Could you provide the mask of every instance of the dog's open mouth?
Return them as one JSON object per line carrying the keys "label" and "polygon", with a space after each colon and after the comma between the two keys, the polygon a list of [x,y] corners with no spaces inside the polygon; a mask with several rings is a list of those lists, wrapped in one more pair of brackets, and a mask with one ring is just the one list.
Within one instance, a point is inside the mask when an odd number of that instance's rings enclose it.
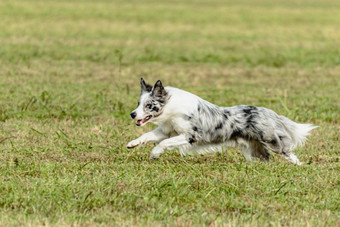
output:
{"label": "dog's open mouth", "polygon": [[148,115],[148,116],[142,119],[138,120],[137,119],[136,125],[139,126],[143,125],[144,124],[149,120],[151,119],[152,115]]}

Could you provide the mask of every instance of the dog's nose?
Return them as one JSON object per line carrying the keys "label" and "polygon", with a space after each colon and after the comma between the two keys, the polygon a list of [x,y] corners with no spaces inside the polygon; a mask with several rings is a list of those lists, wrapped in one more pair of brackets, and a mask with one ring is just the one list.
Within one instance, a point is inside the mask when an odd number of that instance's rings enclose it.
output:
{"label": "dog's nose", "polygon": [[136,112],[131,112],[130,117],[131,115],[131,117],[133,120],[136,116],[137,115]]}

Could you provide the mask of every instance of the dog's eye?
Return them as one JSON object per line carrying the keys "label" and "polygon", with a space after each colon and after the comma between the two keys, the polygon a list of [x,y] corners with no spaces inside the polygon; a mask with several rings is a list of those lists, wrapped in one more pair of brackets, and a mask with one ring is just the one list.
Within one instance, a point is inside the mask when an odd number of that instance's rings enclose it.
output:
{"label": "dog's eye", "polygon": [[139,101],[137,106],[141,105],[140,104],[140,103]]}
{"label": "dog's eye", "polygon": [[147,104],[146,107],[147,108],[151,109],[151,104]]}

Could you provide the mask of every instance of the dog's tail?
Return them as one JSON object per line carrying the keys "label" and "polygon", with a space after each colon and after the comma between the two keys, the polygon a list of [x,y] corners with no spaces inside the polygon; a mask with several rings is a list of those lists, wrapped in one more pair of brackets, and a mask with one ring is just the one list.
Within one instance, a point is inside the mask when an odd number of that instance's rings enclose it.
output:
{"label": "dog's tail", "polygon": [[293,133],[294,136],[292,137],[294,138],[296,142],[296,146],[300,146],[303,145],[306,140],[306,135],[307,137],[310,133],[310,131],[318,127],[311,124],[302,124],[296,123],[296,129]]}
{"label": "dog's tail", "polygon": [[318,127],[311,124],[303,124],[297,123],[285,117],[283,125],[285,129],[290,136],[292,140],[292,145],[291,150],[295,149],[296,147],[301,146],[304,144],[307,139],[307,137],[310,133],[310,131]]}

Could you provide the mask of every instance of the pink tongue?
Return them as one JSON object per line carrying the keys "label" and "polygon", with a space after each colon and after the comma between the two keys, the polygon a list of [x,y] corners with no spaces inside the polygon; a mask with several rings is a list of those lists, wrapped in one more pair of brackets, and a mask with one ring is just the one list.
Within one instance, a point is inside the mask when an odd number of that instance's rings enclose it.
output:
{"label": "pink tongue", "polygon": [[139,126],[147,121],[149,119],[143,118],[145,119],[141,119],[136,122],[137,125]]}
{"label": "pink tongue", "polygon": [[138,120],[137,123],[137,125],[141,125],[143,122],[143,120]]}

